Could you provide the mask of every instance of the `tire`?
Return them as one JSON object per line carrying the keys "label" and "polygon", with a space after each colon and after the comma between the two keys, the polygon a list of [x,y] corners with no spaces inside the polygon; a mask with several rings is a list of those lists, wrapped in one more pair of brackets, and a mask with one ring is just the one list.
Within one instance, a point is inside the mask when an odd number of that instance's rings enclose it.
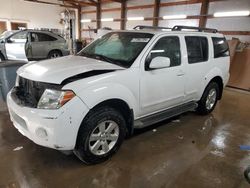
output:
{"label": "tire", "polygon": [[1,63],[5,60],[4,56],[0,53],[0,63]]}
{"label": "tire", "polygon": [[[126,133],[126,123],[123,116],[118,111],[113,108],[109,107],[100,107],[95,110],[91,111],[86,117],[83,122],[79,130],[77,140],[76,146],[74,152],[77,157],[82,161],[87,164],[95,164],[100,163],[108,159],[118,150],[122,143],[125,137]],[[113,141],[109,140],[111,137]],[[111,127],[115,127],[114,129]]]}
{"label": "tire", "polygon": [[61,51],[57,50],[51,50],[53,51],[49,52],[48,57],[48,59],[52,59],[60,57],[62,57],[62,55]]}
{"label": "tire", "polygon": [[212,112],[214,109],[217,103],[219,94],[219,87],[217,83],[215,82],[211,82],[206,88],[199,102],[198,103],[197,112],[202,115],[206,115]]}
{"label": "tire", "polygon": [[244,173],[244,176],[248,183],[250,184],[250,166],[249,166],[245,169]]}

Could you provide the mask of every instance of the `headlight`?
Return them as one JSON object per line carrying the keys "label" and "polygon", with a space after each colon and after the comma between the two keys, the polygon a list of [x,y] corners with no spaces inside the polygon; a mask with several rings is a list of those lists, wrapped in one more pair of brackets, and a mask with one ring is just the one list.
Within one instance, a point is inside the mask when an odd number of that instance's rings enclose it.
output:
{"label": "headlight", "polygon": [[40,99],[38,103],[37,108],[42,109],[57,109],[61,107],[66,103],[72,99],[75,95],[72,91],[62,91],[56,90],[46,89]]}

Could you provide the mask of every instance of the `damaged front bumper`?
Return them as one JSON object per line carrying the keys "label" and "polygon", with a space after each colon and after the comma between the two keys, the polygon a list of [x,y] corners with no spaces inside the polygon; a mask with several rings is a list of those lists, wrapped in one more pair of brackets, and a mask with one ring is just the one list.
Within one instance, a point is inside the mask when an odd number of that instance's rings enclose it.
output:
{"label": "damaged front bumper", "polygon": [[76,142],[78,131],[83,119],[89,110],[87,106],[76,96],[69,102],[59,109],[53,110],[49,110],[25,107],[18,105],[13,99],[10,92],[7,97],[7,103],[11,120],[20,133],[21,133],[37,144],[43,146],[59,150],[73,150]]}

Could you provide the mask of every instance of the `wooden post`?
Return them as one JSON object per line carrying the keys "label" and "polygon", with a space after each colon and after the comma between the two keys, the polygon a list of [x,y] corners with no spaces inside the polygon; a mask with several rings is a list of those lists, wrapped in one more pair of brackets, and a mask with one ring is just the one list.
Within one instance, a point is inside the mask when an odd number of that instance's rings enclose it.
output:
{"label": "wooden post", "polygon": [[121,15],[120,28],[121,30],[125,30],[126,26],[126,11],[127,13],[126,6],[126,0],[122,0],[121,3]]}
{"label": "wooden post", "polygon": [[81,40],[81,6],[78,6],[77,12],[78,14],[78,21],[77,19],[78,27],[78,39]]}
{"label": "wooden post", "polygon": [[199,27],[206,27],[207,17],[209,5],[209,0],[202,0],[202,2],[200,14],[201,16],[199,22]]}
{"label": "wooden post", "polygon": [[98,0],[96,8],[96,20],[97,26],[96,24],[97,29],[100,29],[101,27],[101,0]]}
{"label": "wooden post", "polygon": [[159,22],[159,18],[158,20],[159,14],[160,4],[160,0],[155,0],[154,5],[153,21],[153,26],[157,27]]}

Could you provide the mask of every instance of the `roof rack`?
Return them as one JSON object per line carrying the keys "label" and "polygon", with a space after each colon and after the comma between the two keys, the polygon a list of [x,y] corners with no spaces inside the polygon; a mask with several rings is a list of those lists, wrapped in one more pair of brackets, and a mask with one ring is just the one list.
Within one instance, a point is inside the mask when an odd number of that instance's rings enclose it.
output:
{"label": "roof rack", "polygon": [[218,31],[217,29],[205,28],[197,27],[189,26],[185,26],[177,25],[173,27],[172,30],[173,31],[182,31],[183,29],[188,30],[197,30],[199,32],[208,32],[217,33]]}
{"label": "roof rack", "polygon": [[173,28],[166,27],[162,27],[152,26],[138,25],[136,26],[132,29],[137,30],[149,29],[158,30],[163,30],[168,29],[168,30]]}

